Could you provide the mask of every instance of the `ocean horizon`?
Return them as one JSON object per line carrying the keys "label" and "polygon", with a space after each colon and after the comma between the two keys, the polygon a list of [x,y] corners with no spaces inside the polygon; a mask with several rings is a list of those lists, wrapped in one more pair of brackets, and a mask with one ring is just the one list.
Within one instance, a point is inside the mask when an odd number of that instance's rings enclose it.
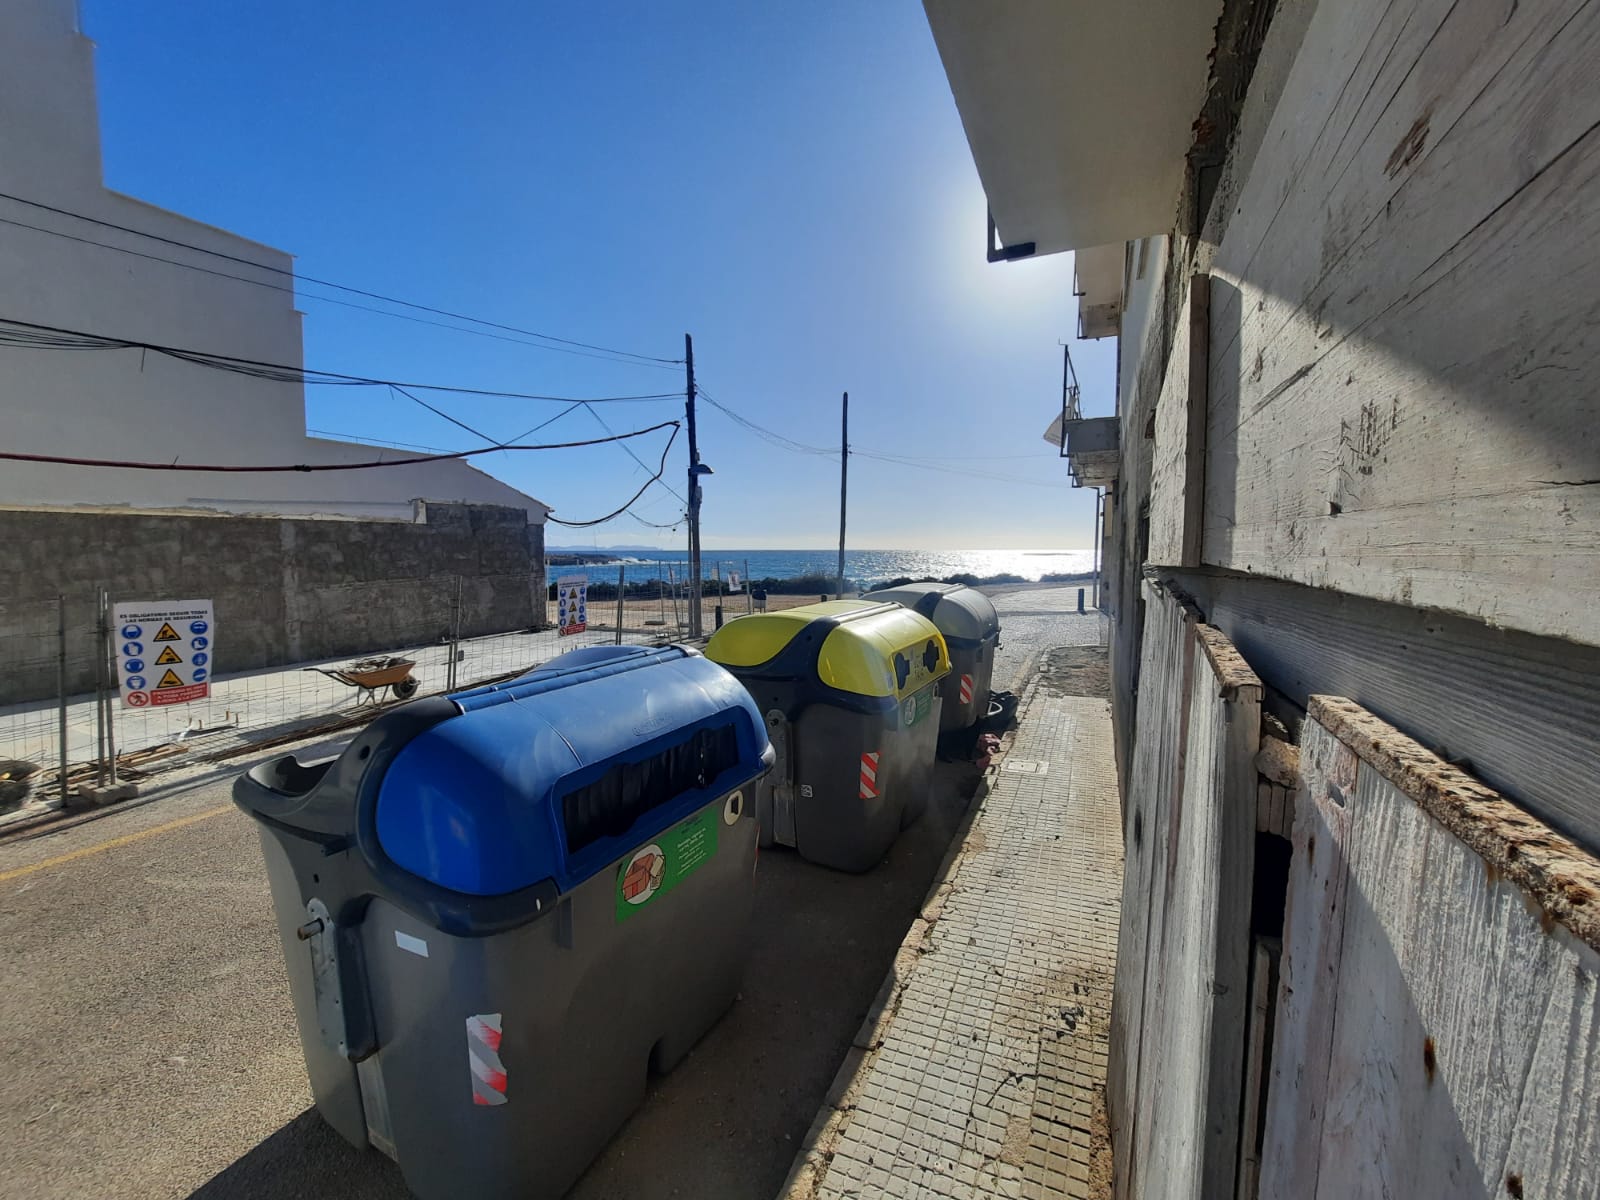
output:
{"label": "ocean horizon", "polygon": [[[903,577],[945,577],[964,573],[981,577],[1008,574],[1033,582],[1048,574],[1084,574],[1093,570],[1094,558],[1092,550],[1007,549],[932,551],[862,549],[846,551],[845,575],[857,585],[868,586]],[[824,550],[722,550],[703,550],[702,567],[705,578],[726,577],[731,570],[749,579],[786,579],[815,574],[831,575],[837,570],[837,552]],[[547,549],[547,558],[578,554],[592,560],[572,572],[621,566],[629,583],[667,576],[681,579],[689,558],[686,551],[562,547]]]}

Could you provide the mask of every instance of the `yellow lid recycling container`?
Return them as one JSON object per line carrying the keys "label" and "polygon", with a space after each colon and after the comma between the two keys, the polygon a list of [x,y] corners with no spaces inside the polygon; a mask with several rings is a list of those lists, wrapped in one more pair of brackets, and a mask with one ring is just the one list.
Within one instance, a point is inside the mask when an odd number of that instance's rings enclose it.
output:
{"label": "yellow lid recycling container", "polygon": [[924,810],[932,783],[941,708],[937,684],[951,671],[947,646],[937,627],[924,616],[899,604],[852,600],[823,603],[737,618],[713,635],[704,653],[739,678],[763,712],[778,762],[756,799],[763,844],[790,845],[810,861],[844,870],[865,871],[878,864],[899,833]]}

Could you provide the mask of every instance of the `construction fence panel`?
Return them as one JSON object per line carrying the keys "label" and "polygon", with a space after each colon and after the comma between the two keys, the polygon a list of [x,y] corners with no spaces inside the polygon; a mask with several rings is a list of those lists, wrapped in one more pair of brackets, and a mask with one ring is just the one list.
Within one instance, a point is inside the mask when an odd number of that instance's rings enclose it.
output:
{"label": "construction fence panel", "polygon": [[[216,610],[209,695],[181,704],[129,707],[117,687],[108,638],[100,626],[99,594],[66,597],[60,602],[0,606],[0,669],[28,674],[38,698],[0,707],[0,816],[20,806],[58,805],[63,759],[70,789],[109,781],[112,746],[119,780],[135,782],[158,770],[304,732],[351,727],[400,699],[462,689],[520,674],[574,648],[618,641],[615,628],[595,628],[565,637],[551,624],[465,638],[458,631],[477,626],[473,579],[439,574],[419,590],[426,625],[439,631],[428,644],[375,645],[350,655],[247,672],[228,672],[228,612]],[[415,687],[364,689],[330,675],[372,659],[405,659]],[[104,666],[105,690],[62,694],[48,682],[61,677],[65,661],[65,678],[94,678],[97,666]],[[622,642],[649,642],[660,632],[639,620],[619,635]],[[109,604],[124,599],[110,592]]]}

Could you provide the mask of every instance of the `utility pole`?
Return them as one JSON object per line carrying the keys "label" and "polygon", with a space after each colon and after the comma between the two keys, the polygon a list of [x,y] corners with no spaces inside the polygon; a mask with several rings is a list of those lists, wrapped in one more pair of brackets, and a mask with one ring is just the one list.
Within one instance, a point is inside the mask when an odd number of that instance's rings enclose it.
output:
{"label": "utility pole", "polygon": [[849,447],[848,442],[848,392],[844,392],[842,400],[841,468],[841,492],[839,544],[836,599],[841,599],[845,584],[845,554],[847,474]]}
{"label": "utility pole", "polygon": [[700,462],[698,452],[695,409],[696,399],[692,337],[685,333],[686,391],[686,422],[689,452],[688,483],[688,523],[690,589],[688,601],[688,636],[693,640],[703,635],[702,608],[700,526]]}

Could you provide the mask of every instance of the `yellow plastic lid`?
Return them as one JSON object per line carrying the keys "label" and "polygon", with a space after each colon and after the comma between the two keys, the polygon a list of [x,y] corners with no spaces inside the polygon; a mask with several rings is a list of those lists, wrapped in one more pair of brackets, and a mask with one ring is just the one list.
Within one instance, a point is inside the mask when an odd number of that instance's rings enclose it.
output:
{"label": "yellow plastic lid", "polygon": [[[737,618],[712,635],[705,656],[735,671],[762,667],[814,674],[818,681],[837,690],[870,697],[905,697],[945,675],[951,669],[945,640],[930,620],[901,605],[859,600],[839,600]],[[808,654],[794,654],[792,662],[776,662],[806,628],[821,623],[826,632],[814,659]]]}

